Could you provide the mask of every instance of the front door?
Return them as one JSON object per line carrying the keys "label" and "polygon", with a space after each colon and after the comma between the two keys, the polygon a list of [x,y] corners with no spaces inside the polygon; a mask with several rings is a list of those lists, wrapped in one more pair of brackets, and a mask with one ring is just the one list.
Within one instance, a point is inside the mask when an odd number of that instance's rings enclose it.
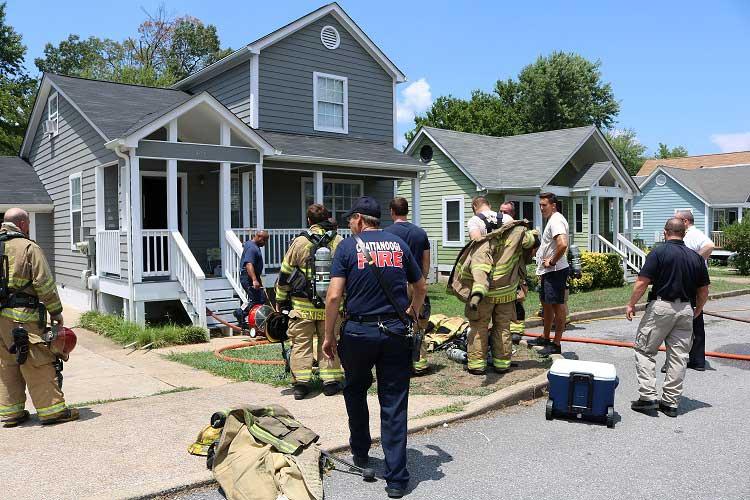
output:
{"label": "front door", "polygon": [[[166,177],[156,176],[144,176],[142,179],[142,229],[168,229],[167,189],[167,184]],[[182,228],[182,202],[183,178],[178,176],[177,183],[177,200],[178,228]]]}

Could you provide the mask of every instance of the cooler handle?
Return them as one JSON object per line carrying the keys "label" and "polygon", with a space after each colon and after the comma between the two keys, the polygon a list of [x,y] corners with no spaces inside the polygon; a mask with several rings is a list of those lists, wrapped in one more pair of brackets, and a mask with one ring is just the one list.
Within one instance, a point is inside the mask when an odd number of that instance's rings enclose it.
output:
{"label": "cooler handle", "polygon": [[[568,400],[568,411],[571,413],[591,412],[593,408],[594,381],[594,377],[591,373],[571,372],[569,375]],[[585,383],[588,385],[587,406],[573,405],[575,388],[578,383]]]}

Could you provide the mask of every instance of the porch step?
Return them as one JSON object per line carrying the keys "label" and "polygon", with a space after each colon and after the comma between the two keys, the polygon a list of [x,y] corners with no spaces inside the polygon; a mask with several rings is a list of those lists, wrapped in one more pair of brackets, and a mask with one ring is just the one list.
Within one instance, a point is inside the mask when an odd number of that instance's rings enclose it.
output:
{"label": "porch step", "polygon": [[[241,305],[240,300],[236,295],[235,291],[229,282],[226,278],[210,278],[205,280],[206,300],[206,307],[211,310],[229,324],[238,324],[232,313]],[[207,324],[208,328],[218,328],[222,327],[221,323],[209,316],[207,319]]]}

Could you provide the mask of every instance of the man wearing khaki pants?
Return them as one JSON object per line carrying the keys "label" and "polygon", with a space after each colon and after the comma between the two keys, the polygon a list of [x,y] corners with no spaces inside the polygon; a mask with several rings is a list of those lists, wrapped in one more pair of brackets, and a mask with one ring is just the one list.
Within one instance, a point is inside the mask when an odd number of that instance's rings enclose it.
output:
{"label": "man wearing khaki pants", "polygon": [[[682,219],[672,218],[667,221],[664,231],[665,243],[654,248],[648,255],[640,272],[626,310],[626,318],[631,321],[635,311],[635,306],[650,284],[649,302],[639,325],[634,346],[637,376],[639,384],[639,399],[630,405],[633,410],[646,413],[658,409],[670,417],[676,417],[691,345],[693,318],[701,314],[708,295],[709,278],[707,269],[701,256],[685,246],[683,240],[686,228]],[[655,357],[660,345],[666,341],[667,368],[660,401],[657,400],[655,365]]]}

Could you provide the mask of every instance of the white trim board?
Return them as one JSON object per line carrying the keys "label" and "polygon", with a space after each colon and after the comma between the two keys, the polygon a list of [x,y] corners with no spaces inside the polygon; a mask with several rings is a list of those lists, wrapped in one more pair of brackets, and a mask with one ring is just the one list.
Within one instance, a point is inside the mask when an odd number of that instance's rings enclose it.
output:
{"label": "white trim board", "polygon": [[[177,172],[177,180],[182,183],[181,187],[182,191],[181,195],[182,211],[182,223],[180,229],[180,233],[187,242],[188,236],[188,219],[189,215],[188,206],[188,188],[187,184],[188,180],[188,174],[185,172]],[[159,177],[166,178],[168,177],[167,172],[155,171],[145,171],[141,170],[140,173],[141,199],[143,195],[143,177]],[[165,206],[167,202],[167,191],[164,192],[165,202]],[[143,218],[143,208],[141,205],[141,219]],[[141,232],[143,229],[143,221],[141,220]],[[161,229],[168,230],[168,228],[156,228]]]}
{"label": "white trim board", "polygon": [[[300,191],[302,210],[302,214],[301,218],[302,222],[302,227],[307,227],[306,213],[307,207],[305,197],[305,192],[304,187],[306,182],[312,183],[314,188],[314,177],[301,177]],[[340,178],[324,177],[323,179],[323,184],[330,182],[336,184],[345,184],[360,185],[360,196],[364,195],[364,181],[357,179],[344,179]],[[327,208],[332,211],[332,207],[325,207]],[[323,201],[325,197],[323,194]],[[335,197],[335,192],[333,196]]]}
{"label": "white trim board", "polygon": [[671,179],[705,204],[711,206],[709,202],[679,181],[678,179],[673,176],[667,171],[662,168],[662,166],[658,166],[641,184],[643,187],[660,173],[670,178]]}
{"label": "white trim board", "polygon": [[[442,239],[442,246],[448,248],[460,248],[464,246],[466,237],[465,232],[464,218],[465,208],[465,199],[464,195],[448,195],[442,197],[441,204],[441,217]],[[459,217],[458,221],[460,228],[459,227],[460,240],[456,241],[449,241],[447,238],[447,203],[457,201],[459,202]]]}
{"label": "white trim board", "polygon": [[[319,72],[313,72],[313,118],[314,130],[342,134],[348,134],[348,77]],[[322,126],[318,122],[318,110],[320,98],[318,96],[318,78],[333,80],[342,82],[342,103],[330,102],[326,102],[329,104],[340,105],[343,107],[342,112],[342,128]]]}

